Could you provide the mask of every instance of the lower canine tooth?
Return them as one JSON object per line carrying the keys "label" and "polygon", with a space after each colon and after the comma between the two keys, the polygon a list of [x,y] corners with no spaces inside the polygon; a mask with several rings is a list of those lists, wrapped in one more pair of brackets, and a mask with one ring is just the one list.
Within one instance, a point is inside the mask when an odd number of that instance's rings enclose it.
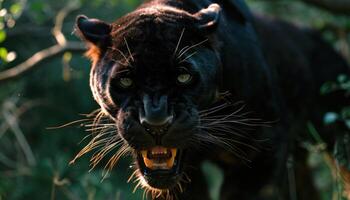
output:
{"label": "lower canine tooth", "polygon": [[145,164],[147,168],[153,169],[153,160],[152,162],[149,158],[148,160],[147,154],[147,150],[142,150],[144,151],[141,151],[142,156]]}
{"label": "lower canine tooth", "polygon": [[173,167],[175,159],[177,153],[177,149],[176,148],[172,148],[171,151],[171,158],[167,160],[167,166],[169,169]]}

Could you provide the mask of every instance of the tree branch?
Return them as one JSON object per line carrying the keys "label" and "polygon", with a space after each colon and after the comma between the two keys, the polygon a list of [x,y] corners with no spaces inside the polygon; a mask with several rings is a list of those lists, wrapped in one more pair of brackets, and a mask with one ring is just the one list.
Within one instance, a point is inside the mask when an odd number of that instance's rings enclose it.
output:
{"label": "tree branch", "polygon": [[76,9],[80,7],[79,1],[75,1],[73,0],[66,6],[60,10],[56,16],[55,21],[55,25],[53,29],[52,28],[52,33],[56,40],[57,44],[50,47],[42,50],[36,53],[28,59],[22,63],[7,70],[0,72],[0,83],[13,79],[28,71],[32,69],[36,66],[41,62],[45,60],[65,52],[66,51],[85,51],[86,49],[85,45],[81,42],[67,41],[62,31],[63,24],[64,20],[69,13]]}
{"label": "tree branch", "polygon": [[22,63],[16,66],[4,71],[0,72],[0,83],[3,82],[13,79],[26,72],[34,68],[36,65],[45,60],[60,54],[66,51],[85,51],[86,49],[85,45],[83,43],[79,42],[65,42],[67,43],[63,45],[57,44],[46,49],[40,51],[36,53],[31,57]]}
{"label": "tree branch", "polygon": [[[2,113],[6,122],[10,127],[10,128],[14,134],[26,158],[29,165],[31,166],[35,166],[36,164],[36,160],[33,152],[21,129],[20,128],[17,120],[8,110],[4,109]],[[10,107],[15,106],[10,104],[8,106]]]}
{"label": "tree branch", "polygon": [[55,25],[53,29],[52,28],[52,33],[56,40],[58,44],[62,45],[62,46],[66,44],[66,39],[63,33],[62,34],[62,29],[64,21],[64,20],[70,12],[71,12],[79,8],[80,6],[80,5],[79,1],[73,1],[75,0],[68,2],[67,6],[63,7],[58,13],[55,18]]}
{"label": "tree branch", "polygon": [[335,13],[341,14],[350,15],[350,1],[348,0],[301,0],[308,4],[313,5],[318,7],[332,12]]}

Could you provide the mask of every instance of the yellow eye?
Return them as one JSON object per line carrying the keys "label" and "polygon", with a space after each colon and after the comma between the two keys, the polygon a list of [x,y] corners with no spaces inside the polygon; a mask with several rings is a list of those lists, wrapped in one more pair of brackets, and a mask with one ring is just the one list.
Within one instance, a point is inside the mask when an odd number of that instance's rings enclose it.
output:
{"label": "yellow eye", "polygon": [[130,78],[120,78],[119,80],[120,84],[123,88],[127,88],[132,86],[133,84],[133,80]]}
{"label": "yellow eye", "polygon": [[186,73],[178,75],[177,80],[180,84],[187,84],[191,82],[192,78],[191,74]]}

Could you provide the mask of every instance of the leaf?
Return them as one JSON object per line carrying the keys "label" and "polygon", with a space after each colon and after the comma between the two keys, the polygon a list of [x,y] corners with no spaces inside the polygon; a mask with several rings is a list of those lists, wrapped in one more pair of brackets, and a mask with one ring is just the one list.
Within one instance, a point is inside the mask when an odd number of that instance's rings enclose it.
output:
{"label": "leaf", "polygon": [[350,129],[350,118],[349,120],[345,120],[345,123],[348,129]]}
{"label": "leaf", "polygon": [[327,113],[326,113],[323,120],[325,125],[328,125],[333,123],[337,120],[339,119],[339,115],[337,113],[333,112],[329,112]]}
{"label": "leaf", "polygon": [[209,192],[211,199],[216,200],[218,200],[220,195],[220,189],[223,182],[224,177],[223,172],[218,166],[211,162],[207,161],[206,161],[202,164],[201,168],[208,185],[210,189]]}
{"label": "leaf", "polygon": [[6,37],[6,32],[4,30],[0,30],[0,43],[4,41],[5,41]]}
{"label": "leaf", "polygon": [[65,52],[63,56],[63,61],[66,62],[70,62],[72,58],[72,53],[70,52]]}
{"label": "leaf", "polygon": [[323,84],[320,89],[320,93],[323,95],[329,94],[330,93],[336,90],[337,89],[338,89],[336,84],[332,82],[327,82]]}
{"label": "leaf", "polygon": [[10,10],[10,11],[14,16],[15,14],[15,16],[20,14],[22,10],[22,5],[19,3],[14,3],[16,4],[12,4],[9,10]]}
{"label": "leaf", "polygon": [[44,8],[44,4],[41,2],[35,2],[31,4],[30,9],[35,12],[42,12],[42,11]]}
{"label": "leaf", "polygon": [[339,83],[343,83],[347,81],[348,79],[348,77],[344,74],[340,74],[337,78],[337,79]]}
{"label": "leaf", "polygon": [[350,80],[347,82],[343,82],[345,83],[340,84],[340,87],[341,89],[349,91],[350,89]]}
{"label": "leaf", "polygon": [[344,107],[341,112],[342,118],[345,119],[349,119],[350,121],[350,107]]}
{"label": "leaf", "polygon": [[8,52],[6,48],[2,47],[0,49],[0,58],[4,61],[8,60],[7,59],[7,56]]}

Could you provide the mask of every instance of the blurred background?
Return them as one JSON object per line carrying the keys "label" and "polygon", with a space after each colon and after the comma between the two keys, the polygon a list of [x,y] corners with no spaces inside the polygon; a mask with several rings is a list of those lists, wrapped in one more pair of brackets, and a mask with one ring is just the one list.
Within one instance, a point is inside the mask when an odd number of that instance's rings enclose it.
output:
{"label": "blurred background", "polygon": [[[139,0],[0,0],[0,200],[35,199],[66,200],[133,199],[137,200],[142,198],[142,191],[138,190],[132,195],[134,185],[126,182],[132,171],[129,167],[130,160],[123,158],[113,171],[102,182],[103,163],[89,173],[89,155],[85,155],[73,165],[68,164],[84,145],[87,141],[79,142],[89,133],[77,124],[66,128],[54,129],[47,129],[83,118],[82,114],[86,114],[98,108],[92,97],[88,84],[89,70],[89,61],[82,56],[84,48],[76,37],[72,34],[75,17],[81,14],[111,22],[141,4]],[[337,51],[350,61],[350,0],[247,0],[248,4],[254,12],[283,19],[301,26],[319,30],[325,39],[334,46]],[[314,180],[324,200],[342,199],[341,187],[336,170],[329,165],[329,159],[323,152],[322,141],[316,141],[312,144],[302,144],[310,151],[309,164],[313,170]],[[213,165],[207,162],[203,167],[209,183],[213,200],[218,199],[218,189],[222,180],[222,173]],[[350,84],[349,77],[340,75],[337,83],[326,83],[319,91],[325,93],[340,89],[347,90],[350,96]],[[340,113],[326,113],[324,123],[330,124],[337,120],[344,120],[350,126],[350,110],[348,106]],[[310,133],[317,136],[317,127],[310,126]]]}

